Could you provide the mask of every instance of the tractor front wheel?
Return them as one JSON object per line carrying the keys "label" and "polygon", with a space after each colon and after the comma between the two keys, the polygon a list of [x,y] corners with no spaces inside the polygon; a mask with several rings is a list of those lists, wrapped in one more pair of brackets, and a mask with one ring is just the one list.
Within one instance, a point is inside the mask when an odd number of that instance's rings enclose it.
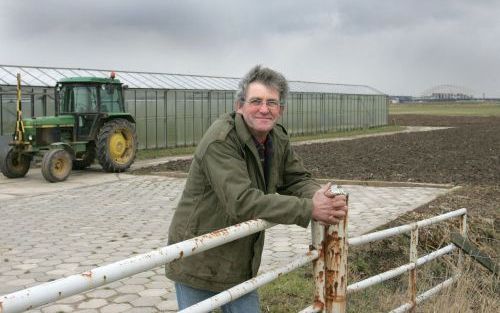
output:
{"label": "tractor front wheel", "polygon": [[72,158],[69,152],[63,149],[54,149],[49,151],[45,154],[43,158],[41,167],[44,178],[51,183],[56,182],[60,182],[66,180],[70,173],[72,168]]}
{"label": "tractor front wheel", "polygon": [[24,177],[30,168],[31,156],[17,152],[12,148],[10,148],[0,161],[0,169],[4,176],[8,178],[19,178]]}
{"label": "tractor front wheel", "polygon": [[99,162],[104,170],[108,172],[122,172],[128,169],[135,160],[138,143],[135,125],[124,119],[114,119],[104,124],[100,130],[97,139],[97,155]]}

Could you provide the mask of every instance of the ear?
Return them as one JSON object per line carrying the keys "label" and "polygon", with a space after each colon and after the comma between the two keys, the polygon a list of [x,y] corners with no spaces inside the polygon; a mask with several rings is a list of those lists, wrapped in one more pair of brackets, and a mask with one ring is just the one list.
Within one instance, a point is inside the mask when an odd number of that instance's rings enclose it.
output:
{"label": "ear", "polygon": [[241,112],[242,106],[245,104],[243,103],[239,100],[236,100],[234,104],[234,108],[237,113],[243,113]]}
{"label": "ear", "polygon": [[280,118],[283,114],[285,110],[285,106],[280,106],[279,114]]}

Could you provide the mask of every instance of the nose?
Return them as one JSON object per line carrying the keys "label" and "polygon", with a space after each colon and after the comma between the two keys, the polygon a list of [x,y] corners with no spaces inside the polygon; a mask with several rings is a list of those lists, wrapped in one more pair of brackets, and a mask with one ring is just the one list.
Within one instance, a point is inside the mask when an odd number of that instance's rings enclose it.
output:
{"label": "nose", "polygon": [[269,113],[270,111],[269,107],[265,101],[259,106],[259,112],[262,113]]}

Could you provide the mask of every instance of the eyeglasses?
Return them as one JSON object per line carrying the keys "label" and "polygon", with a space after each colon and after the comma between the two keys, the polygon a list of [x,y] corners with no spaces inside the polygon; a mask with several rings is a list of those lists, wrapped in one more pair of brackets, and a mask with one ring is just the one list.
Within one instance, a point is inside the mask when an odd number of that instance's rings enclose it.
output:
{"label": "eyeglasses", "polygon": [[255,107],[259,107],[261,106],[265,103],[270,108],[276,108],[280,106],[280,102],[278,100],[274,100],[272,99],[264,101],[263,99],[259,98],[253,98],[245,102]]}

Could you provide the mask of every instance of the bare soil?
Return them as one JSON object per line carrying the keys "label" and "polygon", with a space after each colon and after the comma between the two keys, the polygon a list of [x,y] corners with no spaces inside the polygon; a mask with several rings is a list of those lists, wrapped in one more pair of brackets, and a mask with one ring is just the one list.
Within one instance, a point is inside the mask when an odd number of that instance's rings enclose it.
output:
{"label": "bare soil", "polygon": [[[447,117],[416,115],[395,115],[390,117],[390,124],[417,126],[447,126],[453,128],[426,132],[405,133],[337,142],[308,144],[294,147],[298,154],[303,158],[304,164],[312,173],[314,177],[321,178],[409,182],[500,185],[500,118],[488,117]],[[135,172],[144,173],[174,171],[188,171],[191,160],[178,160]]]}

